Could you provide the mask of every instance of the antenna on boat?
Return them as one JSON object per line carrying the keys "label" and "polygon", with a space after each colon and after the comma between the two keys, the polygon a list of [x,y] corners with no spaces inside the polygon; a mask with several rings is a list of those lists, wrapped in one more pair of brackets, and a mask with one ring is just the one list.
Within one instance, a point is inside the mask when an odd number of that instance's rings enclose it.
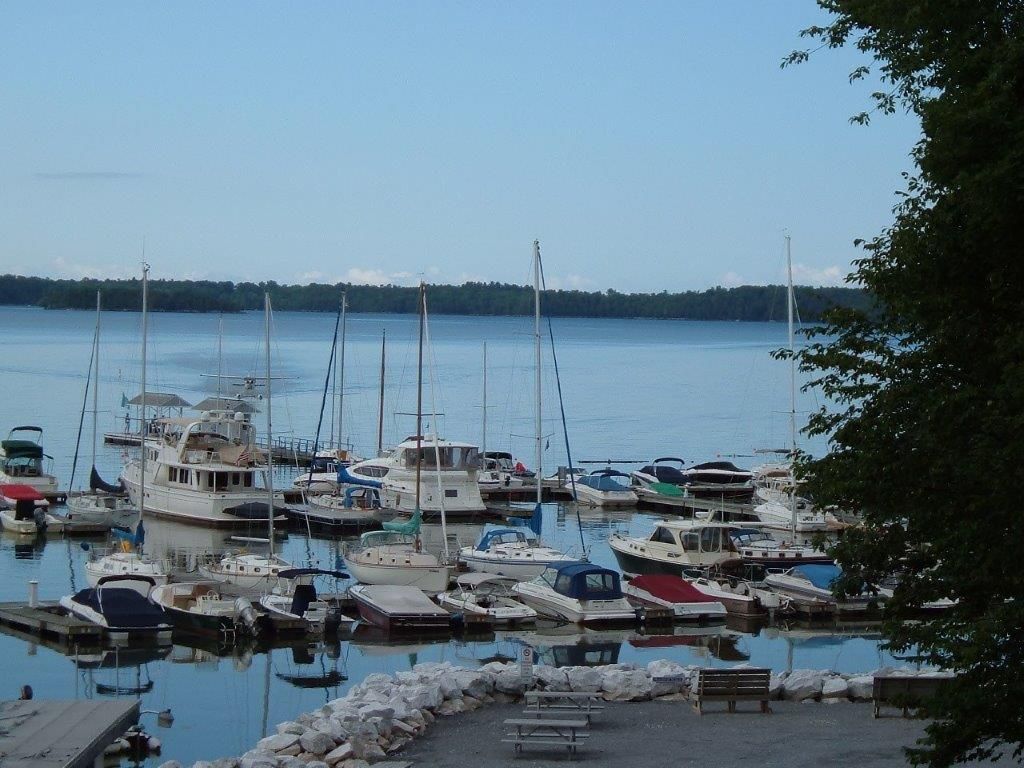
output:
{"label": "antenna on boat", "polygon": [[381,456],[382,450],[384,409],[385,368],[386,334],[386,327],[382,332],[380,377],[379,394],[378,428],[377,439],[377,456]]}

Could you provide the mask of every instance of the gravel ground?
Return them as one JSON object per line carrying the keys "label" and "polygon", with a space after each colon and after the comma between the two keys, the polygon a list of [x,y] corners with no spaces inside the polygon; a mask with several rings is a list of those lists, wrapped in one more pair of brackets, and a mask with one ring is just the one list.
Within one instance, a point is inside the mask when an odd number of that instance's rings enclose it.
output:
{"label": "gravel ground", "polygon": [[[900,718],[897,710],[887,710],[891,715],[873,720],[871,705],[845,702],[837,704],[772,702],[772,715],[761,715],[757,703],[740,703],[736,714],[725,713],[725,705],[709,705],[701,717],[685,701],[610,703],[596,716],[586,746],[581,748],[574,760],[593,768],[661,768],[665,766],[732,766],[747,765],[788,768],[854,765],[858,768],[906,765],[901,748],[912,745],[923,732],[924,721]],[[414,765],[435,768],[489,768],[512,764],[524,768],[563,765],[571,760],[564,748],[529,746],[517,758],[511,744],[500,743],[506,730],[503,720],[521,716],[522,704],[486,706],[475,711],[441,718],[392,760],[414,760]]]}

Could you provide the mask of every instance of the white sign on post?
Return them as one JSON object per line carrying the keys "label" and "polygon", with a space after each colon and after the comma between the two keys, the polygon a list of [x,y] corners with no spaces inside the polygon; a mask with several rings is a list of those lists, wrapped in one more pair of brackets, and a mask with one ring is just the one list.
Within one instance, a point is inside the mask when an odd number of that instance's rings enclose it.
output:
{"label": "white sign on post", "polygon": [[525,686],[529,686],[532,682],[534,657],[534,650],[529,646],[524,646],[521,651],[520,658],[520,677]]}

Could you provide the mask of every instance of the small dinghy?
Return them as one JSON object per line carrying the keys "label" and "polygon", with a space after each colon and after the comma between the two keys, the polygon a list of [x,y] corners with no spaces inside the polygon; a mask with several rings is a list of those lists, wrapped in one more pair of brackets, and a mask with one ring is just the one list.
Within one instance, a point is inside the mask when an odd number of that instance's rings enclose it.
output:
{"label": "small dinghy", "polygon": [[100,579],[96,587],[84,589],[72,595],[62,597],[59,604],[72,615],[105,628],[113,639],[141,639],[162,644],[171,642],[172,628],[163,609],[152,603],[139,592],[148,584],[151,589],[155,584],[154,580],[144,576],[111,576]]}
{"label": "small dinghy", "polygon": [[515,626],[535,623],[537,616],[537,612],[514,598],[510,590],[518,583],[516,579],[485,573],[471,573],[461,574],[456,580],[457,589],[438,595],[437,600],[441,607],[454,614],[461,614],[467,619],[473,618],[494,626]]}
{"label": "small dinghy", "polygon": [[355,600],[362,620],[389,631],[413,630],[411,631],[448,631],[451,626],[451,615],[431,601],[424,591],[417,587],[393,585],[366,585],[361,584],[350,587],[349,594]]}
{"label": "small dinghy", "polygon": [[721,602],[699,590],[682,578],[671,575],[643,575],[630,580],[622,589],[631,603],[640,607],[651,606],[670,608],[676,620],[708,622],[725,620],[727,613],[725,605]]}
{"label": "small dinghy", "polygon": [[47,514],[48,502],[38,490],[26,484],[8,483],[0,485],[0,525],[3,529],[19,534],[34,534],[45,530],[52,525],[56,529],[60,528],[59,522],[51,515]]}

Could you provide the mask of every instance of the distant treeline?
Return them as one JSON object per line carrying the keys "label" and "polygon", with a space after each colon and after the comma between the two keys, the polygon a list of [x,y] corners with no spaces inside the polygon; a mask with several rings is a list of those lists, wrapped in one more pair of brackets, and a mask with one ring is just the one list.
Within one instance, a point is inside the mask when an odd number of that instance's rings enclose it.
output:
{"label": "distant treeline", "polygon": [[[271,283],[153,280],[149,284],[149,306],[155,311],[206,312],[234,312],[262,309],[264,291],[270,292],[275,310],[336,312],[342,290],[347,292],[349,308],[354,312],[415,313],[417,289],[413,287],[352,285],[282,285]],[[610,289],[601,293],[575,290],[545,290],[543,305],[545,315],[585,317],[627,317],[757,321],[786,319],[784,286],[743,286],[674,293],[623,293]],[[141,306],[140,280],[76,280],[0,275],[0,305],[40,306],[49,309],[93,309],[97,290],[101,291],[104,310],[139,310]],[[533,292],[531,287],[510,284],[469,282],[461,285],[430,285],[427,302],[432,313],[463,315],[527,315],[533,313]],[[815,321],[832,305],[868,308],[872,299],[858,288],[816,287],[796,287],[797,304],[803,321]]]}

